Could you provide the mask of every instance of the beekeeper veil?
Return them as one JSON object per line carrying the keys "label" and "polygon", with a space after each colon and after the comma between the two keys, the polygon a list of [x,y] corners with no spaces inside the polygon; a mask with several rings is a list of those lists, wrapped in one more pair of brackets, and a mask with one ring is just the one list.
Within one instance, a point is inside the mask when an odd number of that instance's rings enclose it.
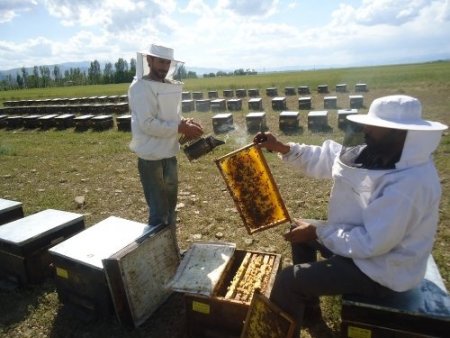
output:
{"label": "beekeeper veil", "polygon": [[172,80],[181,80],[180,75],[180,69],[183,64],[183,62],[174,59],[174,49],[154,44],[151,44],[148,51],[141,51],[137,53],[136,66],[136,79],[142,79],[142,77],[150,73],[150,68],[147,61],[147,57],[148,55],[169,60],[171,61],[170,67],[165,79]]}
{"label": "beekeeper veil", "polygon": [[[349,122],[345,135],[341,155],[341,160],[345,163],[349,164],[351,159],[357,155],[365,145],[363,126],[367,125],[400,130],[405,130],[408,132],[407,141],[410,145],[414,138],[421,137],[420,143],[428,142],[431,150],[435,148],[439,142],[442,131],[448,128],[447,126],[438,122],[430,121],[422,119],[422,105],[418,99],[407,95],[392,95],[375,99],[372,103],[367,114],[356,114],[346,115]],[[405,144],[402,153],[402,157],[411,159],[414,155],[405,152],[411,151],[412,147],[406,148]],[[417,147],[413,150],[417,153]]]}

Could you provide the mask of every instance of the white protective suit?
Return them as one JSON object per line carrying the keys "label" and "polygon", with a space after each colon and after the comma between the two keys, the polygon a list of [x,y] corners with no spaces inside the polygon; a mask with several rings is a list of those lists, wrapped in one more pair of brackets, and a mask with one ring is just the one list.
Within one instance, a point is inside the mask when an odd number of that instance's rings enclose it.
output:
{"label": "white protective suit", "polygon": [[158,160],[175,156],[178,152],[180,148],[178,140],[178,126],[182,118],[181,111],[182,82],[172,80],[172,76],[179,61],[172,61],[170,70],[166,78],[166,83],[152,81],[143,76],[149,74],[149,69],[145,59],[145,54],[138,52],[136,63],[136,76],[130,86],[128,92],[128,98],[130,109],[132,113],[131,121],[132,135],[132,140],[129,148],[141,158],[147,160]]}
{"label": "white protective suit", "polygon": [[428,257],[432,250],[438,223],[438,213],[441,191],[438,175],[431,156],[439,143],[442,131],[414,131],[408,130],[401,158],[393,170],[370,170],[347,166],[338,158],[343,146],[333,141],[325,141],[322,146],[299,145],[291,143],[291,150],[281,158],[308,176],[333,179],[334,183],[331,193],[328,210],[328,220],[326,224],[317,228],[318,239],[335,254],[352,258],[359,269],[372,279],[382,285],[399,292],[413,288],[420,283],[424,276]]}

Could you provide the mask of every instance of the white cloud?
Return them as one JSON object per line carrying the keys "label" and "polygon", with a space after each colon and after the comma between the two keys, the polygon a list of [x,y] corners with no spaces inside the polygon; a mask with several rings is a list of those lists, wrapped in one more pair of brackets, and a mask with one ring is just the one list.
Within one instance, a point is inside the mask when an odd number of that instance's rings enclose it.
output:
{"label": "white cloud", "polygon": [[218,8],[227,10],[231,13],[240,16],[248,18],[249,17],[256,17],[260,19],[267,17],[273,14],[276,10],[279,0],[219,0]]}
{"label": "white cloud", "polygon": [[0,24],[12,21],[16,17],[22,12],[26,12],[32,9],[38,3],[34,0],[3,0],[0,3]]}
{"label": "white cloud", "polygon": [[[65,25],[70,25],[72,35],[62,41],[52,40],[48,37],[33,37],[28,40],[17,41],[0,33],[0,68],[57,63],[71,61],[115,61],[120,57],[128,59],[135,56],[135,52],[148,47],[151,42],[164,44],[175,49],[176,57],[186,62],[187,67],[210,67],[226,69],[247,68],[268,68],[286,66],[373,64],[391,60],[437,53],[450,53],[450,15],[449,0],[370,0],[341,2],[334,12],[323,13],[331,17],[328,23],[315,24],[313,20],[308,26],[303,23],[310,18],[302,18],[300,10],[304,4],[299,1],[282,2],[278,0],[269,1],[219,0],[215,1],[191,0],[183,6],[173,0],[40,0],[51,15]],[[13,14],[31,7],[35,1],[14,1],[10,0],[7,6],[0,7],[0,15],[11,9]],[[31,45],[36,55],[26,55],[26,46]],[[283,16],[298,15],[298,20],[283,20]],[[39,49],[35,41],[40,42],[44,47]],[[21,65],[16,65],[19,54]]]}

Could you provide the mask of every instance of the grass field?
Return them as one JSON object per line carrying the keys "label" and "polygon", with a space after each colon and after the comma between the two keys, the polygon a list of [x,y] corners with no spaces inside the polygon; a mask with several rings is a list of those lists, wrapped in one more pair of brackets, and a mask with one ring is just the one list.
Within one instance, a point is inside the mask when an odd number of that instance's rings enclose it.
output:
{"label": "grass field", "polygon": [[[103,132],[88,131],[80,133],[69,130],[0,130],[0,198],[22,201],[26,215],[49,208],[81,213],[85,215],[86,225],[90,226],[112,215],[146,223],[147,211],[136,168],[136,157],[127,149],[131,134],[113,129]],[[336,110],[329,110],[330,133],[311,133],[307,128],[306,111],[301,111],[300,123],[304,130],[293,134],[283,134],[278,127],[278,113],[271,109],[270,99],[263,94],[266,87],[277,87],[280,94],[288,86],[310,85],[313,110],[323,110],[323,94],[317,94],[316,87],[320,84],[328,84],[331,95],[337,95],[339,108],[348,108],[348,97],[357,82],[367,83],[369,91],[364,94],[364,112],[374,98],[390,94],[403,93],[418,97],[424,105],[424,117],[450,125],[450,62],[424,64],[263,74],[254,76],[198,79],[186,81],[184,91],[201,91],[218,90],[221,95],[223,89],[260,88],[270,130],[285,141],[318,144],[329,138],[341,141],[344,134],[336,127]],[[179,154],[180,180],[178,238],[181,247],[186,250],[195,239],[234,242],[239,248],[282,253],[286,265],[290,260],[289,248],[280,236],[289,226],[284,225],[249,236],[246,231],[213,160],[251,142],[253,135],[246,131],[245,116],[248,112],[246,98],[243,103],[243,110],[233,113],[235,130],[227,134],[215,135],[227,143],[200,159],[189,163],[183,153]],[[64,312],[52,281],[12,291],[0,291],[0,337],[183,337],[183,306],[180,297],[174,297],[140,328],[130,331],[123,328],[113,318],[95,323],[85,323]],[[326,209],[331,182],[314,180],[300,176],[281,165],[275,154],[264,153],[291,217],[326,219]],[[440,207],[440,224],[433,253],[447,288],[450,287],[450,189],[450,138],[447,130],[434,157],[441,179],[443,195]],[[0,92],[0,101],[56,97],[72,97],[125,94],[129,84],[116,85],[56,88]],[[325,319],[334,336],[339,337],[340,315],[340,297],[324,297],[323,304]],[[192,112],[184,115],[201,121],[207,133],[212,134],[211,112]],[[298,110],[298,96],[287,96],[288,110]],[[335,93],[334,88],[337,83],[347,83],[350,93]],[[74,200],[76,196],[84,196],[86,203],[79,209]],[[304,337],[323,337],[325,333],[304,331]]]}

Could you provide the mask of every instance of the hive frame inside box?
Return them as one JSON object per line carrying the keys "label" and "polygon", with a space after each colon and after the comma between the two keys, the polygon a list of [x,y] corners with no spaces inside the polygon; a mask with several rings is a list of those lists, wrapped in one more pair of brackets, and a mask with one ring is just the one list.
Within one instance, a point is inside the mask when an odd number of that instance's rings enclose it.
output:
{"label": "hive frame inside box", "polygon": [[283,311],[275,304],[269,301],[270,300],[258,291],[260,290],[256,290],[246,317],[244,328],[240,337],[241,338],[264,337],[268,336],[274,337],[293,338],[295,327],[295,322],[293,318]]}
{"label": "hive frame inside box", "polygon": [[226,298],[227,289],[237,272],[247,253],[258,254],[273,257],[273,263],[269,278],[263,288],[262,294],[269,298],[277,274],[281,268],[281,254],[266,253],[255,251],[235,250],[235,251],[222,274],[211,295],[209,296],[199,294],[185,293],[185,301],[187,325],[188,333],[190,337],[207,336],[215,336],[218,334],[222,334],[234,336],[239,336],[244,326],[244,321],[246,317],[251,301],[242,301]]}
{"label": "hive frame inside box", "polygon": [[[261,149],[254,144],[250,144],[215,160],[215,162],[223,178],[243,221],[248,233],[250,234],[270,228],[285,222],[290,222],[290,217],[272,175]],[[243,155],[248,157],[250,166],[243,165]],[[230,166],[233,158],[240,163],[234,167]],[[255,224],[257,215],[264,219],[259,224]],[[250,175],[244,175],[243,170],[251,168],[255,170],[249,171]],[[267,216],[268,208],[273,208],[271,214]],[[238,185],[234,184],[238,181],[248,183]],[[259,181],[251,183],[248,179]],[[257,203],[263,201],[264,203]]]}

